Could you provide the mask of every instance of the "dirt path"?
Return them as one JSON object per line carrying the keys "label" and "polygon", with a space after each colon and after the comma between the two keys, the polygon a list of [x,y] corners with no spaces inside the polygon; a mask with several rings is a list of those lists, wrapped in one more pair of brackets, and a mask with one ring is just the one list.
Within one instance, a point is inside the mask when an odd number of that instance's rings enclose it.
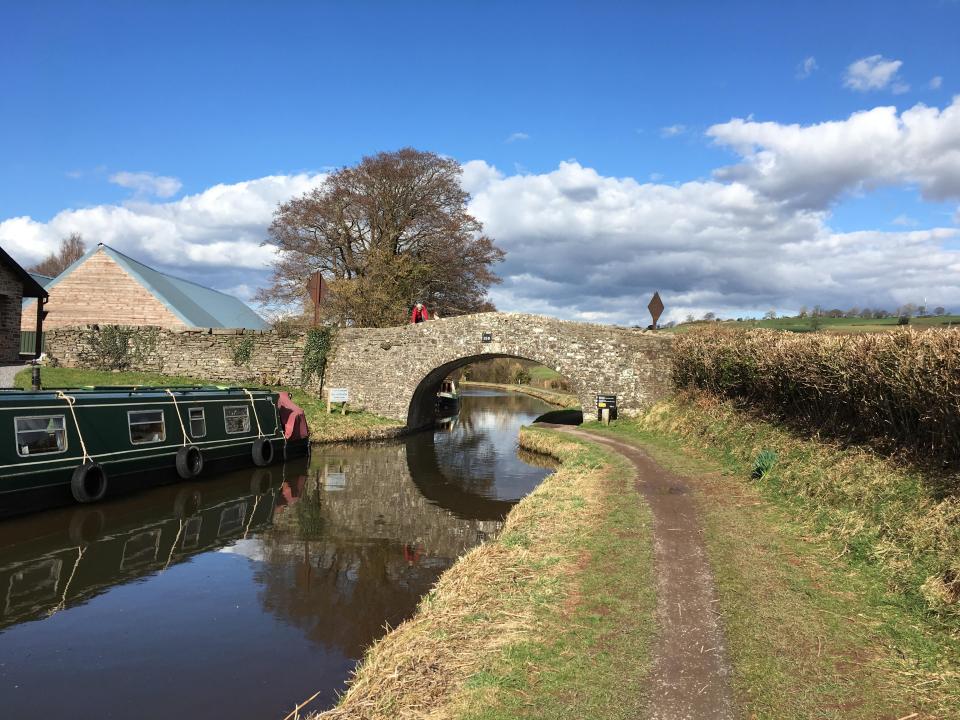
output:
{"label": "dirt path", "polygon": [[687,484],[662,468],[635,446],[609,438],[564,426],[548,425],[555,429],[611,447],[630,461],[637,469],[637,486],[647,501],[653,514],[654,560],[657,583],[657,615],[659,630],[654,647],[654,666],[651,677],[649,718],[656,720],[726,720],[734,717],[729,682],[730,667],[727,658],[712,574],[708,562],[695,506]]}
{"label": "dirt path", "polygon": [[21,364],[20,364],[16,364],[12,365],[4,365],[0,366],[0,387],[13,387],[15,375],[20,371],[30,366]]}

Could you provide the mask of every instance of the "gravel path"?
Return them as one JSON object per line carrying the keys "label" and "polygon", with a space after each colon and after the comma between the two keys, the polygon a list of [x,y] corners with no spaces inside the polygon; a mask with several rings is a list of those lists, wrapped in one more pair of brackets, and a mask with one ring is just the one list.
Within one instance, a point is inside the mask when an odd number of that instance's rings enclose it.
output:
{"label": "gravel path", "polygon": [[654,666],[651,676],[649,720],[731,720],[733,713],[729,683],[730,668],[726,653],[723,631],[719,621],[715,588],[690,487],[684,481],[665,470],[637,447],[623,442],[562,426],[552,426],[559,430],[609,446],[629,460],[637,468],[637,487],[648,502],[653,515],[654,562],[656,575],[658,636],[654,644]]}
{"label": "gravel path", "polygon": [[25,368],[29,367],[28,365],[19,364],[15,365],[8,365],[0,366],[0,387],[4,387],[8,388],[14,386],[14,378],[17,373]]}

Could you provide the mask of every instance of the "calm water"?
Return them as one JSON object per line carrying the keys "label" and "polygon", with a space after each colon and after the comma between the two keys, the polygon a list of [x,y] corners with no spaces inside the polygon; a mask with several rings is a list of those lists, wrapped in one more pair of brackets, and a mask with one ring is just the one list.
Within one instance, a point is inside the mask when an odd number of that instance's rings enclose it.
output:
{"label": "calm water", "polygon": [[0,718],[191,718],[196,717],[283,718],[296,704],[322,689],[315,709],[331,706],[366,646],[412,613],[418,601],[457,556],[500,529],[503,514],[549,472],[520,459],[515,446],[518,428],[550,408],[528,396],[479,391],[465,395],[461,416],[452,426],[392,443],[321,448],[307,461],[162,487],[94,507],[76,507],[0,522]]}

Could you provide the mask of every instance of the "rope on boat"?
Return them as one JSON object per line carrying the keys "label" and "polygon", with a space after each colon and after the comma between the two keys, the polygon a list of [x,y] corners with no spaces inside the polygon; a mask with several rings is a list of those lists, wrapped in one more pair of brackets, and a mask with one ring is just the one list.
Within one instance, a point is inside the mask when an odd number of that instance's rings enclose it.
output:
{"label": "rope on boat", "polygon": [[66,401],[70,410],[75,426],[83,453],[83,459],[84,463],[92,459],[87,450],[78,421],[74,409],[75,397],[69,396],[61,391],[57,391],[57,398],[62,399]]}
{"label": "rope on boat", "polygon": [[251,403],[251,408],[252,408],[254,417],[256,421],[258,433],[258,438],[265,437],[262,431],[260,422],[257,413],[255,405],[253,396],[249,389],[243,388],[244,391],[249,398]]}
{"label": "rope on boat", "polygon": [[169,388],[165,388],[165,392],[172,398],[176,413],[177,413],[179,423],[181,428],[183,440],[183,446],[187,447],[187,434],[180,410],[175,395]]}

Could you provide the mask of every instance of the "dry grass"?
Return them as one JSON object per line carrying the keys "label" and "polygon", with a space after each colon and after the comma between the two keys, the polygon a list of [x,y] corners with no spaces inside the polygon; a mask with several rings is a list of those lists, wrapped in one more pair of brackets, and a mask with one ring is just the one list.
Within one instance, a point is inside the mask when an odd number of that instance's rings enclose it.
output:
{"label": "dry grass", "polygon": [[[573,592],[571,580],[577,573],[580,551],[570,538],[586,532],[602,509],[603,482],[610,466],[595,458],[589,463],[573,461],[551,476],[512,510],[498,539],[473,549],[453,566],[422,601],[414,617],[400,625],[370,648],[338,707],[315,717],[330,720],[365,718],[448,718],[463,710],[466,696],[476,694],[476,687],[468,688],[468,681],[494,665],[508,647],[539,639],[549,618],[562,613]],[[530,451],[547,452],[563,460],[583,456],[583,445],[539,432],[525,432],[524,445]],[[485,687],[483,692],[496,694],[496,687]]]}
{"label": "dry grass", "polygon": [[854,441],[868,440],[887,449],[908,449],[917,457],[932,458],[960,469],[960,330],[902,330],[887,333],[856,335],[796,334],[761,329],[745,331],[712,329],[679,335],[675,343],[674,379],[678,387],[697,388],[729,397],[813,433],[823,432]]}

